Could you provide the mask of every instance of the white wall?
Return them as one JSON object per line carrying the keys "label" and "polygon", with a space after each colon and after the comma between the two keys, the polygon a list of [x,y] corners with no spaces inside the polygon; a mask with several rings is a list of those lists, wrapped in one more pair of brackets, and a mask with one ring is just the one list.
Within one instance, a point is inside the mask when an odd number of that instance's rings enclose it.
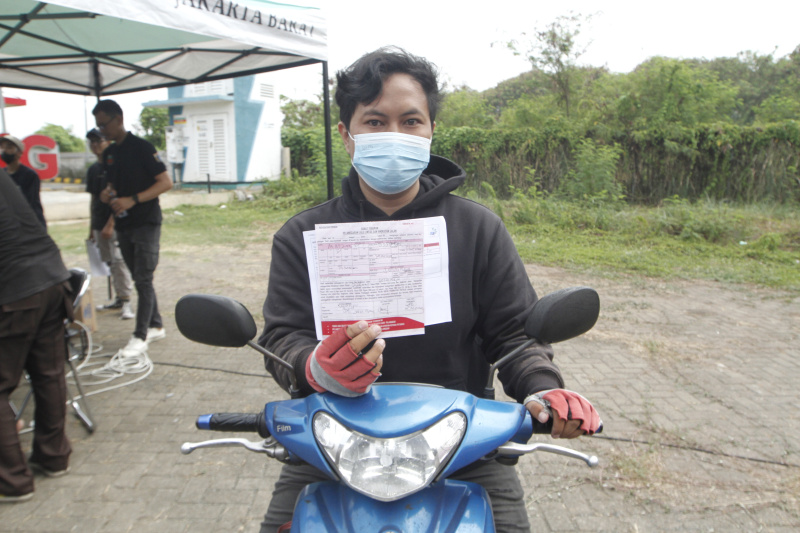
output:
{"label": "white wall", "polygon": [[268,74],[257,75],[249,99],[263,101],[264,105],[257,130],[249,163],[245,176],[245,181],[253,181],[266,179],[273,180],[280,178],[281,166],[281,126],[283,118],[280,110],[279,93],[273,77]]}

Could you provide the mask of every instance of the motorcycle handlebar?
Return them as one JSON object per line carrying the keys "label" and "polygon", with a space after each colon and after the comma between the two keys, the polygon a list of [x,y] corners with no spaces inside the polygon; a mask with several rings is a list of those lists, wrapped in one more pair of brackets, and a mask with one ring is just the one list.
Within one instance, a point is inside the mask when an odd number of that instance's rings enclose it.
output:
{"label": "motorcycle handlebar", "polygon": [[258,433],[261,437],[266,438],[270,437],[270,433],[267,427],[263,411],[257,414],[249,413],[218,413],[203,415],[199,416],[196,422],[196,428],[203,430],[208,430],[230,432],[251,432]]}
{"label": "motorcycle handlebar", "polygon": [[[529,412],[526,415],[526,419],[520,432],[527,430],[529,434],[550,434],[552,431],[552,417],[544,424],[536,420],[533,420]],[[603,422],[601,420],[599,426],[595,434],[602,433],[604,428]]]}

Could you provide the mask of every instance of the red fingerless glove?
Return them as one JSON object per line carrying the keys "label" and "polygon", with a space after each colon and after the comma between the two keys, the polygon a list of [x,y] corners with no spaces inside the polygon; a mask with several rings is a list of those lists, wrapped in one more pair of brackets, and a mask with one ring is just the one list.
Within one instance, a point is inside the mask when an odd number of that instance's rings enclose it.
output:
{"label": "red fingerless glove", "polygon": [[549,402],[551,409],[557,413],[560,418],[568,420],[581,420],[581,424],[580,429],[589,435],[593,435],[598,429],[600,425],[600,419],[599,415],[589,401],[579,394],[565,389],[555,389],[537,394],[543,399]]}
{"label": "red fingerless glove", "polygon": [[342,328],[321,342],[307,359],[306,368],[306,377],[309,383],[316,391],[321,392],[329,391],[342,396],[354,397],[365,393],[381,373],[372,372],[376,365],[355,353],[349,343],[350,339],[346,332],[346,328]]}

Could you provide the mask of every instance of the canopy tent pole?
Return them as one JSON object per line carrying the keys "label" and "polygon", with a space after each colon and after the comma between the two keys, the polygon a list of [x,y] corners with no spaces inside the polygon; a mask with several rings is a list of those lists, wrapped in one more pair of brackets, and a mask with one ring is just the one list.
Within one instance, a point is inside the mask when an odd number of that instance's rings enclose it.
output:
{"label": "canopy tent pole", "polygon": [[93,87],[96,98],[99,103],[101,95],[102,90],[100,76],[99,63],[96,59],[92,59],[91,63],[92,71],[92,75]]}
{"label": "canopy tent pole", "polygon": [[325,139],[326,161],[327,189],[327,196],[329,200],[334,197],[333,174],[332,149],[330,107],[330,94],[328,81],[329,77],[328,72],[328,61],[322,61],[323,79],[323,100]]}
{"label": "canopy tent pole", "polygon": [[0,87],[0,133],[7,133],[5,123],[6,125],[5,118],[5,102],[4,97],[2,91],[2,87]]}

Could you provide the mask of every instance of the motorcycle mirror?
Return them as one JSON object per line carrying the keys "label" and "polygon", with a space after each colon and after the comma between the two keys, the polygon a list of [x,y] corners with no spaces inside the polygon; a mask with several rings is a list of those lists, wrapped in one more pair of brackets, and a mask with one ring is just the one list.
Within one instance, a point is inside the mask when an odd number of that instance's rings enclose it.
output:
{"label": "motorcycle mirror", "polygon": [[191,294],[182,297],[177,303],[175,309],[175,318],[179,331],[187,338],[193,341],[214,346],[229,347],[243,347],[256,336],[257,328],[254,319],[245,306],[233,299],[216,295]]}
{"label": "motorcycle mirror", "polygon": [[548,344],[552,344],[579,336],[593,327],[599,315],[599,296],[595,290],[589,287],[580,286],[562,289],[544,296],[535,303],[524,326],[524,330],[529,339],[514,350],[493,364],[490,369],[487,383],[484,390],[484,398],[495,399],[493,383],[495,372],[500,368],[517,357],[522,352],[537,341]]}
{"label": "motorcycle mirror", "polygon": [[595,324],[599,315],[600,306],[598,293],[590,287],[581,286],[562,289],[547,295],[536,302],[525,324],[524,331],[528,337],[537,339],[541,342],[551,344],[574,338],[590,330]]}
{"label": "motorcycle mirror", "polygon": [[249,346],[288,370],[290,383],[289,391],[292,398],[299,398],[300,394],[293,365],[252,341],[258,331],[253,317],[244,305],[233,299],[216,295],[191,294],[180,298],[175,307],[175,320],[181,334],[193,341],[218,347],[240,347]]}

